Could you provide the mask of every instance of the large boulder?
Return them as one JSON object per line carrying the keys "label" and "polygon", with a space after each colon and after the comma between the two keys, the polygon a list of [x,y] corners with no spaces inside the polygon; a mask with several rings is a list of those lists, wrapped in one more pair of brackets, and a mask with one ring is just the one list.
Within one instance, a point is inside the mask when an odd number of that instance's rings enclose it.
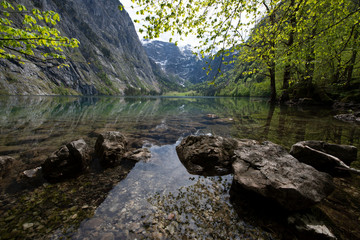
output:
{"label": "large boulder", "polygon": [[252,144],[244,145],[233,152],[235,153],[233,167],[234,177],[233,184],[238,188],[254,192],[266,198],[274,201],[287,210],[298,210],[305,209],[319,202],[330,194],[335,189],[332,181],[332,177],[326,173],[320,172],[308,165],[301,163],[280,146],[270,142],[265,142],[261,144]]}
{"label": "large boulder", "polygon": [[176,150],[180,160],[185,167],[189,173],[193,174],[209,176],[213,176],[226,175],[232,173],[232,157],[234,154],[234,150],[237,149],[241,141],[235,140],[236,139],[225,138],[218,136],[213,136],[202,135],[198,136],[189,136],[183,139],[180,144],[176,148]]}
{"label": "large boulder", "polygon": [[313,162],[317,161],[315,156],[311,152],[307,150],[306,146],[313,149],[323,152],[336,157],[345,163],[345,164],[350,165],[354,161],[356,161],[357,157],[357,147],[350,145],[344,145],[332,144],[321,141],[302,141],[295,144],[291,147],[290,154],[292,155],[300,161],[308,164],[313,166]]}
{"label": "large boulder", "polygon": [[95,153],[99,158],[102,165],[106,167],[113,167],[121,164],[121,161],[127,151],[128,142],[124,135],[119,132],[113,131],[109,131],[111,132],[106,132],[99,135],[96,142],[95,147]]}
{"label": "large boulder", "polygon": [[74,177],[85,171],[89,168],[89,159],[90,161],[89,149],[86,143],[83,139],[80,139],[75,141],[71,142],[66,145],[62,146],[49,157],[42,165],[42,170],[44,178],[52,182],[60,181],[61,180]]}

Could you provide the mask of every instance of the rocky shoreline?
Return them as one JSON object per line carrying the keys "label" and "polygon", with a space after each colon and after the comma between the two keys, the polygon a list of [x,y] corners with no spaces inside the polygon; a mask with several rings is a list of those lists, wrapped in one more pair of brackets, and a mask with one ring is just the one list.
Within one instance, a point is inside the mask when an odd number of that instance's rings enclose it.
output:
{"label": "rocky shoreline", "polygon": [[[359,233],[352,232],[339,234],[341,231],[335,220],[323,206],[333,201],[333,196],[338,193],[337,182],[341,179],[343,183],[352,178],[350,172],[359,175],[359,171],[348,167],[344,162],[350,164],[357,159],[357,150],[354,146],[330,144],[319,141],[304,141],[293,145],[290,154],[280,146],[270,142],[261,143],[253,140],[240,140],[211,136],[189,136],[183,140],[177,148],[178,155],[181,161],[190,173],[202,175],[222,175],[230,173],[235,176],[231,188],[230,193],[234,207],[240,216],[250,219],[257,224],[276,232],[276,236],[282,239],[293,239],[293,237],[300,239],[346,239],[356,237]],[[344,171],[347,177],[338,179],[335,177],[344,176]],[[331,206],[338,209],[340,206]]]}
{"label": "rocky shoreline", "polygon": [[[241,140],[216,136],[187,136],[177,147],[177,154],[189,173],[205,176],[218,176],[232,174],[234,179],[230,191],[231,201],[239,216],[244,218],[281,239],[290,239],[294,237],[310,239],[346,239],[360,237],[360,233],[355,226],[356,220],[360,218],[359,177],[355,175],[357,170],[347,167],[357,156],[357,148],[350,146],[338,145],[315,141],[308,141],[295,144],[289,153],[280,146],[270,142],[261,143],[253,140]],[[120,181],[125,178],[138,161],[146,162],[151,156],[151,152],[136,141],[130,141],[119,132],[107,132],[99,135],[94,148],[87,146],[85,141],[81,139],[62,146],[56,151],[38,168],[22,173],[22,177],[34,185],[34,189],[29,189],[17,194],[6,194],[1,197],[0,224],[7,227],[0,234],[6,238],[45,238],[61,226],[62,231],[71,233],[83,220],[92,216],[96,208],[106,197],[108,192]],[[1,180],[8,178],[7,173],[16,160],[6,157],[0,157]],[[342,210],[350,213],[339,216]],[[310,161],[308,156],[314,155],[314,159]],[[44,178],[53,184],[44,183]],[[347,199],[344,203],[338,202]],[[347,226],[350,230],[344,231]],[[303,160],[301,156],[307,156]]]}

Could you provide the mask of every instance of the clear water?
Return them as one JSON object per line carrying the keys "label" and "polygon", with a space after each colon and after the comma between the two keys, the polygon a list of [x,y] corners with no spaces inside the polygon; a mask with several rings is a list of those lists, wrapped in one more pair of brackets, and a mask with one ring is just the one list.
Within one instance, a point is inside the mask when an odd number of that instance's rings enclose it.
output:
{"label": "clear water", "polygon": [[[310,108],[305,109],[297,108],[272,108],[262,99],[236,98],[134,98],[81,97],[0,97],[0,155],[16,155],[38,148],[39,153],[47,154],[56,149],[63,143],[82,137],[91,144],[96,140],[94,133],[112,130],[116,130],[156,145],[173,144],[182,136],[196,132],[217,134],[228,137],[249,138],[259,140],[269,140],[282,145],[288,148],[297,141],[312,139],[344,144],[351,144],[360,147],[360,126],[341,122],[333,118],[334,113],[330,109]],[[216,114],[214,118],[207,114]]]}
{"label": "clear water", "polygon": [[[360,125],[344,123],[333,118],[334,112],[330,109],[310,108],[270,107],[264,99],[234,98],[179,98],[139,97],[127,98],[105,97],[0,97],[0,155],[9,155],[21,160],[31,168],[37,166],[49,155],[63,144],[82,137],[92,147],[95,143],[97,134],[106,131],[119,131],[131,138],[141,140],[144,145],[150,148],[153,157],[147,162],[138,162],[125,179],[121,181],[109,193],[106,199],[97,208],[92,218],[83,220],[79,228],[71,230],[71,236],[75,239],[123,239],[127,238],[134,239],[150,238],[159,239],[172,237],[176,239],[203,239],[228,237],[234,239],[243,239],[272,238],[256,228],[238,219],[231,206],[228,193],[231,176],[220,178],[206,178],[189,175],[176,156],[175,147],[181,138],[191,134],[212,134],[221,136],[273,141],[289,149],[293,143],[304,140],[320,140],[341,144],[351,144],[360,147]],[[52,235],[54,239],[59,238],[63,233],[55,231]],[[228,217],[220,217],[221,221],[213,221],[217,215]],[[1,194],[7,194],[4,189]]]}

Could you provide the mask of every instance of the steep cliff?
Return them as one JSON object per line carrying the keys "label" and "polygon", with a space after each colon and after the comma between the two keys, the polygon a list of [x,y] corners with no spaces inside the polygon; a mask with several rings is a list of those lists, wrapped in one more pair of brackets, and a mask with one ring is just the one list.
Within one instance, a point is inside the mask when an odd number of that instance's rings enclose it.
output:
{"label": "steep cliff", "polygon": [[192,52],[190,47],[184,47],[181,49],[173,43],[164,42],[160,41],[146,41],[143,45],[149,57],[164,71],[168,74],[173,75],[180,77],[184,81],[188,81],[192,83],[198,83],[207,80],[206,72],[202,68],[206,66],[204,61],[196,57]]}
{"label": "steep cliff", "polygon": [[35,7],[41,10],[53,10],[61,15],[61,22],[56,26],[65,36],[77,38],[80,42],[80,47],[76,49],[66,49],[65,52],[69,66],[59,69],[53,63],[37,61],[36,59],[29,59],[24,64],[20,64],[15,61],[0,60],[0,94],[39,95],[66,94],[70,95],[79,94],[87,95],[108,94],[112,95],[155,94],[160,93],[162,87],[154,74],[148,57],[139,40],[132,22],[126,11],[119,11],[118,6],[120,4],[118,0],[22,0],[17,2],[24,4],[30,9]]}

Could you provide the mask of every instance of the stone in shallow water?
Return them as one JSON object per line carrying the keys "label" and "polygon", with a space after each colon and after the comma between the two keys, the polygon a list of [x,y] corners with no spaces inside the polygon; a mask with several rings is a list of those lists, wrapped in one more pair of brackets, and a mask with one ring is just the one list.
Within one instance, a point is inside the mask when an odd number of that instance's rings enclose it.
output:
{"label": "stone in shallow water", "polygon": [[146,148],[141,148],[133,151],[130,151],[124,154],[124,159],[136,162],[142,161],[146,162],[147,160],[151,158],[151,152]]}
{"label": "stone in shallow water", "polygon": [[122,159],[127,150],[127,146],[128,142],[124,135],[119,132],[113,131],[109,132],[108,132],[100,134],[97,139],[95,146],[95,152],[99,158],[102,165],[109,167],[120,165]]}
{"label": "stone in shallow water", "polygon": [[86,171],[89,167],[89,159],[90,161],[89,149],[86,143],[83,139],[79,139],[61,147],[50,156],[42,165],[42,170],[44,178],[50,181],[58,181],[67,178],[75,177],[82,172]]}
{"label": "stone in shallow water", "polygon": [[34,225],[34,223],[24,223],[23,225],[23,229],[26,230],[33,227]]}
{"label": "stone in shallow water", "polygon": [[269,199],[272,199],[286,209],[291,210],[299,210],[308,208],[319,202],[326,197],[335,189],[330,175],[320,172],[308,165],[301,163],[280,146],[270,142],[265,142],[261,144],[244,145],[235,152],[233,167],[234,173],[234,184],[244,189],[249,190]]}
{"label": "stone in shallow water", "polygon": [[14,161],[15,163],[15,159],[9,156],[0,156],[0,178],[2,178],[6,177],[11,169],[11,165],[12,165]]}
{"label": "stone in shallow water", "polygon": [[351,122],[360,123],[360,112],[357,112],[353,114],[343,114],[335,115],[334,118],[345,122]]}
{"label": "stone in shallow water", "polygon": [[[356,161],[357,157],[357,149],[355,146],[347,145],[332,144],[321,141],[302,141],[293,145],[290,152],[294,157],[303,162],[310,165],[310,163],[315,162],[321,160],[315,160],[314,153],[306,150],[306,146],[319,151],[329,154],[338,158],[346,164],[349,165],[354,161]],[[331,164],[328,161],[327,164]]]}
{"label": "stone in shallow water", "polygon": [[[232,157],[234,154],[234,150],[243,142],[233,139],[229,138],[225,138],[218,136],[213,136],[201,135],[199,136],[191,136],[184,138],[180,144],[176,148],[176,150],[180,160],[186,168],[189,173],[194,174],[209,176],[213,176],[226,175],[232,173]],[[251,145],[252,140],[245,140]]]}

